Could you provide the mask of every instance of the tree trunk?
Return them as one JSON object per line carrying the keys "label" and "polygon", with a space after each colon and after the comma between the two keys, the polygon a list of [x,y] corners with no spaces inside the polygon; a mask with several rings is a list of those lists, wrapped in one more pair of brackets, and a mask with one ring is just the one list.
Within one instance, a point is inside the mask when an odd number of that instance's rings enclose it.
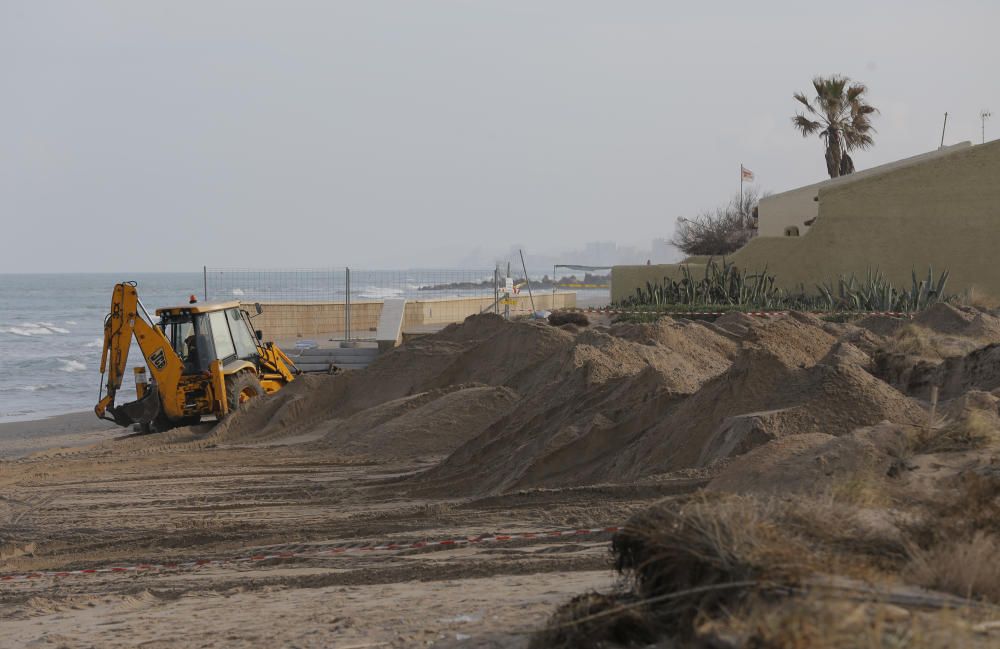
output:
{"label": "tree trunk", "polygon": [[840,167],[840,175],[842,176],[854,173],[855,169],[853,161],[849,154],[845,152],[842,157]]}
{"label": "tree trunk", "polygon": [[826,152],[826,160],[828,172],[831,178],[835,178],[841,175],[841,164],[842,154],[839,133],[831,128],[827,133],[826,141],[827,145]]}

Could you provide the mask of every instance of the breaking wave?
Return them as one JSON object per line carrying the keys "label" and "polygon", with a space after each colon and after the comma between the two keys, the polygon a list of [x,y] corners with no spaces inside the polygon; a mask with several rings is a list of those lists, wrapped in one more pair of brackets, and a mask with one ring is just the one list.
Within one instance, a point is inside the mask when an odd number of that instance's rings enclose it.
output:
{"label": "breaking wave", "polygon": [[45,335],[51,335],[54,333],[66,334],[71,333],[67,329],[56,326],[52,323],[41,322],[37,323],[29,323],[31,322],[20,325],[10,326],[0,330],[3,332],[26,337]]}
{"label": "breaking wave", "polygon": [[19,386],[17,389],[24,391],[29,391],[31,392],[45,390],[54,388],[55,386],[48,384],[42,384],[40,385],[31,385]]}
{"label": "breaking wave", "polygon": [[360,298],[371,299],[377,299],[397,297],[404,295],[404,291],[400,289],[386,288],[370,286],[363,289],[358,295]]}
{"label": "breaking wave", "polygon": [[65,372],[74,372],[81,371],[86,369],[86,365],[82,362],[70,359],[58,359],[62,364],[59,369]]}

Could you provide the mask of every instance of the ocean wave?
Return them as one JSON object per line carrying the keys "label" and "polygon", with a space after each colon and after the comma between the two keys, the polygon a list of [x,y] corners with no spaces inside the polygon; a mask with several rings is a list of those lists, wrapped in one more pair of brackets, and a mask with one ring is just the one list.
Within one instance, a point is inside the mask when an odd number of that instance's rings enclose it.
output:
{"label": "ocean wave", "polygon": [[103,348],[104,341],[103,338],[99,338],[91,342],[85,344],[84,347],[89,348]]}
{"label": "ocean wave", "polygon": [[14,326],[10,326],[0,330],[2,332],[27,337],[42,335],[52,335],[53,333],[68,334],[69,330],[56,326],[52,323],[43,323],[45,322],[33,323],[28,322],[21,325]]}
{"label": "ocean wave", "polygon": [[86,365],[80,361],[69,359],[57,359],[63,364],[59,369],[65,372],[71,373],[72,372],[82,371],[86,369]]}
{"label": "ocean wave", "polygon": [[404,291],[400,289],[386,288],[370,286],[363,289],[358,295],[358,297],[366,299],[377,299],[397,297],[404,295]]}
{"label": "ocean wave", "polygon": [[237,296],[242,296],[245,294],[243,290],[239,288],[233,288],[232,291],[232,295]]}
{"label": "ocean wave", "polygon": [[27,391],[32,392],[51,389],[55,388],[56,386],[49,384],[42,384],[40,385],[30,385],[18,386],[17,390],[23,391]]}
{"label": "ocean wave", "polygon": [[65,324],[71,326],[75,326],[79,323],[78,322],[71,320],[67,320],[66,322],[65,320]]}

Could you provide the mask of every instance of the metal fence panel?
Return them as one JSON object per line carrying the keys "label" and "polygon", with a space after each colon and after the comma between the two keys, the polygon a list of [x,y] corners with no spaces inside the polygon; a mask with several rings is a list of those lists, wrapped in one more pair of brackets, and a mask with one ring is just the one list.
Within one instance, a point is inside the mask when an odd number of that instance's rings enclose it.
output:
{"label": "metal fence panel", "polygon": [[264,311],[262,326],[274,339],[283,340],[307,337],[333,339],[370,339],[374,337],[383,301],[388,298],[407,299],[406,324],[409,330],[435,330],[451,322],[459,322],[469,315],[495,309],[496,293],[494,269],[454,269],[377,270],[346,268],[276,269],[239,268],[206,268],[204,272],[205,294],[209,301],[238,300],[245,303],[262,303]]}

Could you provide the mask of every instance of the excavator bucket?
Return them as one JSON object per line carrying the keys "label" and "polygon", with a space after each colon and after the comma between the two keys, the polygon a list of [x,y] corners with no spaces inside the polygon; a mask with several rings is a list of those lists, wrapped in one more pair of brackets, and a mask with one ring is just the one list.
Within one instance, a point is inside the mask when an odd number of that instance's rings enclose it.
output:
{"label": "excavator bucket", "polygon": [[155,420],[161,409],[160,399],[158,390],[149,390],[141,399],[108,409],[117,424],[127,427],[133,424],[147,425]]}

